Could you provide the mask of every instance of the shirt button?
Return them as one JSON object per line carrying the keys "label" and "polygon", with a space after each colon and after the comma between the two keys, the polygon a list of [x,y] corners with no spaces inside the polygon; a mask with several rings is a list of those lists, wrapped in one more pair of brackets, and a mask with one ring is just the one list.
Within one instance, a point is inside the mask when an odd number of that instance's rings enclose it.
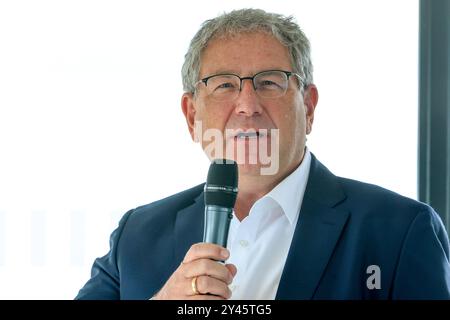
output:
{"label": "shirt button", "polygon": [[239,243],[241,246],[245,248],[246,247],[248,247],[249,243],[248,241],[244,240],[240,240]]}

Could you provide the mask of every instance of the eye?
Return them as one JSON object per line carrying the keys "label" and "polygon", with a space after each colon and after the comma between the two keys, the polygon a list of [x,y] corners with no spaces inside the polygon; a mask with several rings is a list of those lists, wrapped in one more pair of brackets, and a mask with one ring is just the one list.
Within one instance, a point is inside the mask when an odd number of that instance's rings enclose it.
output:
{"label": "eye", "polygon": [[239,88],[239,80],[240,79],[235,76],[231,75],[217,75],[219,76],[214,76],[209,79],[207,84],[208,90],[212,93],[223,93],[236,90],[236,88]]}
{"label": "eye", "polygon": [[218,85],[217,85],[215,89],[221,89],[234,88],[234,84],[230,82],[225,82],[227,83],[222,83]]}
{"label": "eye", "polygon": [[261,80],[259,83],[260,86],[274,86],[272,85],[278,86],[278,84],[270,80]]}
{"label": "eye", "polygon": [[260,90],[277,90],[282,89],[282,85],[280,85],[279,81],[272,80],[268,79],[261,79],[257,84],[257,88]]}
{"label": "eye", "polygon": [[217,84],[214,84],[213,91],[215,94],[226,93],[234,91],[238,88],[236,84],[232,82],[221,82]]}

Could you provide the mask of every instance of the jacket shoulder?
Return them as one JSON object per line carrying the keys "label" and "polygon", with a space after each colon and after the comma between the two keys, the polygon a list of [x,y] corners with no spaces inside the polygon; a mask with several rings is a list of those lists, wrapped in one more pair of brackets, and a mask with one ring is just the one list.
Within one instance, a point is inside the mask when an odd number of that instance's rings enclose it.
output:
{"label": "jacket shoulder", "polygon": [[137,219],[145,219],[149,218],[154,219],[161,219],[159,218],[167,219],[171,215],[176,213],[184,208],[189,206],[194,203],[196,199],[203,193],[204,183],[203,183],[191,188],[145,205],[140,206],[132,210],[133,211],[130,218]]}
{"label": "jacket shoulder", "polygon": [[337,177],[347,197],[348,203],[352,203],[356,207],[360,208],[364,207],[373,212],[377,212],[379,216],[388,215],[393,218],[397,215],[410,215],[412,219],[413,217],[420,213],[425,213],[437,218],[437,215],[433,209],[428,205],[419,201],[412,199],[377,185],[367,183],[346,178]]}

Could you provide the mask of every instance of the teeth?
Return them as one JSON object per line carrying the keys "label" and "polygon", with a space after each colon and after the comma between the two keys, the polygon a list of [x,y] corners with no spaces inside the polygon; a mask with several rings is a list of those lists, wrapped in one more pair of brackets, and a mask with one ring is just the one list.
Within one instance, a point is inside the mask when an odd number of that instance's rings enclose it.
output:
{"label": "teeth", "polygon": [[257,132],[240,132],[242,133],[238,133],[237,137],[241,139],[250,138],[255,138],[259,136],[259,133]]}

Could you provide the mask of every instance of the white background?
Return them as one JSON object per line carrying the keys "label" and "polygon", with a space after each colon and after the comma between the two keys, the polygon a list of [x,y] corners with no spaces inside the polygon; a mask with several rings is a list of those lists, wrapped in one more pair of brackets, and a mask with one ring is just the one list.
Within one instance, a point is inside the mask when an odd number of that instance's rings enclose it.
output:
{"label": "white background", "polygon": [[416,199],[417,168],[418,1],[405,0],[275,1],[96,1],[0,1],[0,299],[72,299],[88,278],[93,259],[107,252],[109,235],[127,210],[177,192],[202,182],[205,178],[208,163],[199,146],[191,142],[180,108],[182,90],[180,71],[188,43],[203,21],[225,11],[245,7],[256,7],[295,17],[311,41],[316,83],[320,94],[312,135],[307,139],[310,150],[336,174],[380,185]]}

